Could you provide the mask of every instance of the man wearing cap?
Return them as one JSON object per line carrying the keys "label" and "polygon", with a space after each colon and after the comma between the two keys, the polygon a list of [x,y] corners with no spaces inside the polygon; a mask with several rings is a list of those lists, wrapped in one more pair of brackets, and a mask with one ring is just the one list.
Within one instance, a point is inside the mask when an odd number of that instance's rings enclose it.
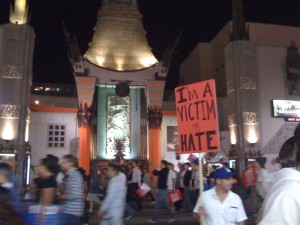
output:
{"label": "man wearing cap", "polygon": [[214,177],[216,180],[216,186],[213,188],[203,193],[203,197],[200,196],[194,209],[194,218],[199,221],[199,215],[205,216],[205,225],[244,225],[244,222],[247,218],[242,202],[239,196],[231,191],[233,180],[232,178],[233,176],[232,172],[226,168],[219,168],[214,173]]}

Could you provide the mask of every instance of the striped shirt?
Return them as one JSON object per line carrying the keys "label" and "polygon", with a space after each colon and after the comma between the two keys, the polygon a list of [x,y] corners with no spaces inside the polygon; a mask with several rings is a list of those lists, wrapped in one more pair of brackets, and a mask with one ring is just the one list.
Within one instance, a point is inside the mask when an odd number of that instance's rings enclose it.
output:
{"label": "striped shirt", "polygon": [[68,172],[66,176],[65,183],[65,187],[64,192],[66,196],[66,198],[63,205],[64,207],[64,213],[69,214],[80,217],[83,215],[84,209],[84,182],[83,177],[81,174],[77,169],[73,169]]}

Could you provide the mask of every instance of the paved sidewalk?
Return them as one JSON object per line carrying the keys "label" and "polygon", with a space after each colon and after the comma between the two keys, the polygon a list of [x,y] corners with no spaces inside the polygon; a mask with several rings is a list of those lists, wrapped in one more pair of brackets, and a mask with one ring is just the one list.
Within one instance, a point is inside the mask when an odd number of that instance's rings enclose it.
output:
{"label": "paved sidewalk", "polygon": [[[149,218],[151,218],[152,213],[153,209],[154,206],[147,202],[143,204],[144,208],[144,210],[135,212],[135,213],[134,217],[129,220],[125,220],[125,225],[145,225],[149,224],[145,221]],[[186,213],[182,211],[183,212],[178,211],[180,212],[176,212],[176,221],[170,224],[175,225],[196,225],[198,224],[194,222],[192,218],[192,213]],[[169,218],[167,212],[163,209],[162,208],[160,217],[158,220],[157,225],[167,225],[167,222]],[[91,217],[89,225],[98,225],[100,220],[100,219],[95,217]]]}

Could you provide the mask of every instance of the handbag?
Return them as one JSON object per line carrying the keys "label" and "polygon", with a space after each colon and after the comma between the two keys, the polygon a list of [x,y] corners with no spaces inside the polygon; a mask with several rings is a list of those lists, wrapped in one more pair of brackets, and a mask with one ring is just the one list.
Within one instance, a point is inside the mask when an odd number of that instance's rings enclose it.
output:
{"label": "handbag", "polygon": [[180,190],[178,189],[176,189],[176,190],[169,192],[167,196],[168,200],[170,204],[173,204],[181,200],[182,200],[182,195]]}
{"label": "handbag", "polygon": [[139,198],[143,199],[145,196],[151,189],[147,184],[143,183],[135,192]]}

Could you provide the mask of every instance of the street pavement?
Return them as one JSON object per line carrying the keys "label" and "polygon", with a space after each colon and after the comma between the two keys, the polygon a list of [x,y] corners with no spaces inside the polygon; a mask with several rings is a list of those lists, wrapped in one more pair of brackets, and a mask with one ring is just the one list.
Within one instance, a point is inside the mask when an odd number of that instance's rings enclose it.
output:
{"label": "street pavement", "polygon": [[[151,218],[151,217],[153,210],[154,205],[152,205],[148,202],[143,203],[144,210],[142,211],[136,211],[134,217],[128,220],[125,220],[125,225],[144,225],[148,224],[147,219]],[[176,221],[170,224],[175,225],[196,225],[198,224],[194,222],[192,218],[192,213],[187,213],[179,211],[180,212],[176,212]],[[159,225],[168,225],[167,220],[168,222],[169,217],[167,213],[164,209],[161,209],[161,214],[156,224]],[[90,222],[89,225],[98,225],[100,220],[100,219],[93,216],[90,218]]]}
{"label": "street pavement", "polygon": [[[128,220],[125,220],[125,225],[144,225],[148,224],[147,221],[148,218],[151,218],[152,213],[153,209],[154,206],[152,205],[148,202],[144,202],[143,207],[144,205],[144,210],[142,211],[136,211],[134,217]],[[182,210],[183,211],[176,212],[176,221],[170,224],[175,225],[196,225],[198,224],[194,222],[192,217],[192,213],[187,213]],[[169,218],[167,212],[163,209],[162,208],[160,217],[158,220],[157,225],[167,225],[167,222]],[[98,225],[100,221],[100,219],[94,216],[91,216],[89,225]],[[250,218],[247,222],[246,225],[254,225],[253,219]]]}

